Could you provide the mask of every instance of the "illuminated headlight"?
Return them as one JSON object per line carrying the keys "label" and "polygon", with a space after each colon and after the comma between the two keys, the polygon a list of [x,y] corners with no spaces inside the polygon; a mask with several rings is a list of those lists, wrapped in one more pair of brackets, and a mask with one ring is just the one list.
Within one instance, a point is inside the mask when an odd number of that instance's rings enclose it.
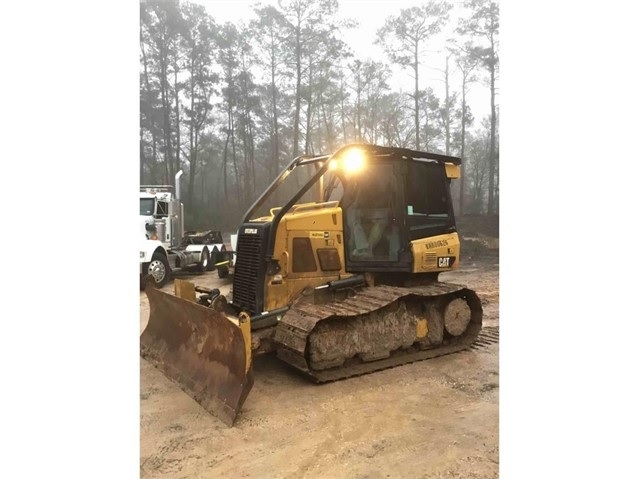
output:
{"label": "illuminated headlight", "polygon": [[145,253],[144,251],[140,251],[140,258],[144,258],[145,257]]}
{"label": "illuminated headlight", "polygon": [[348,151],[342,159],[343,163],[343,167],[346,172],[353,173],[357,172],[363,168],[365,164],[365,156],[362,150],[355,148]]}

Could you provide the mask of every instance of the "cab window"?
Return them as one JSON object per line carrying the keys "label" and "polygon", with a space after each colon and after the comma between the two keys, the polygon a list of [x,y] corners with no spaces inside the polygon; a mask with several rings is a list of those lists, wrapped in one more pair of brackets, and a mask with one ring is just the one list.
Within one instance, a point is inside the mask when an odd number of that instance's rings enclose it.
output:
{"label": "cab window", "polygon": [[410,239],[415,239],[445,233],[453,223],[451,215],[451,208],[448,181],[445,172],[444,165],[437,163],[428,163],[414,162],[409,165],[406,180],[406,194],[407,200],[406,205]]}

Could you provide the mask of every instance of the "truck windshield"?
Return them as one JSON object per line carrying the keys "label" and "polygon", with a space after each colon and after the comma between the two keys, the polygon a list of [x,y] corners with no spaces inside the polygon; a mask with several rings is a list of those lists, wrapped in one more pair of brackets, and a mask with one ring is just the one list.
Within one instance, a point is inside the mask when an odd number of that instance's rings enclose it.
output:
{"label": "truck windshield", "polygon": [[143,216],[152,216],[154,213],[154,209],[155,199],[153,198],[140,198],[140,215]]}

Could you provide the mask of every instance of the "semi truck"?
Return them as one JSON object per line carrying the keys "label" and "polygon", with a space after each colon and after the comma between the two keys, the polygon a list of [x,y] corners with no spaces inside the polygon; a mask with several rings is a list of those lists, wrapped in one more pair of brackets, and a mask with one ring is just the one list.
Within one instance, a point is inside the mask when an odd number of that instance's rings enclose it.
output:
{"label": "semi truck", "polygon": [[[217,270],[219,278],[227,277],[233,268],[233,250],[227,250],[221,232],[215,229],[200,231],[184,231],[184,207],[180,195],[180,179],[184,171],[180,170],[175,176],[175,185],[140,185],[140,226],[142,235],[140,249],[140,283],[143,288],[147,277],[153,280],[154,287],[163,287],[171,278],[173,273],[180,270],[195,272],[201,272]],[[236,235],[232,235],[231,243],[234,244]]]}

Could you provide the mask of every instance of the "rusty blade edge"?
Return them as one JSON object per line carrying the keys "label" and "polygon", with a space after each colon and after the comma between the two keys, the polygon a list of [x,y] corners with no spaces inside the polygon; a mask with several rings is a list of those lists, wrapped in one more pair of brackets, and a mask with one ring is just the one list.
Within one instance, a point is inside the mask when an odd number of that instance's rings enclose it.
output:
{"label": "rusty blade edge", "polygon": [[167,377],[211,414],[230,427],[233,423],[253,384],[251,364],[246,374],[245,344],[241,330],[223,315],[211,309],[154,289],[147,292],[150,303],[150,315],[148,324],[141,336],[141,356],[149,361]]}

